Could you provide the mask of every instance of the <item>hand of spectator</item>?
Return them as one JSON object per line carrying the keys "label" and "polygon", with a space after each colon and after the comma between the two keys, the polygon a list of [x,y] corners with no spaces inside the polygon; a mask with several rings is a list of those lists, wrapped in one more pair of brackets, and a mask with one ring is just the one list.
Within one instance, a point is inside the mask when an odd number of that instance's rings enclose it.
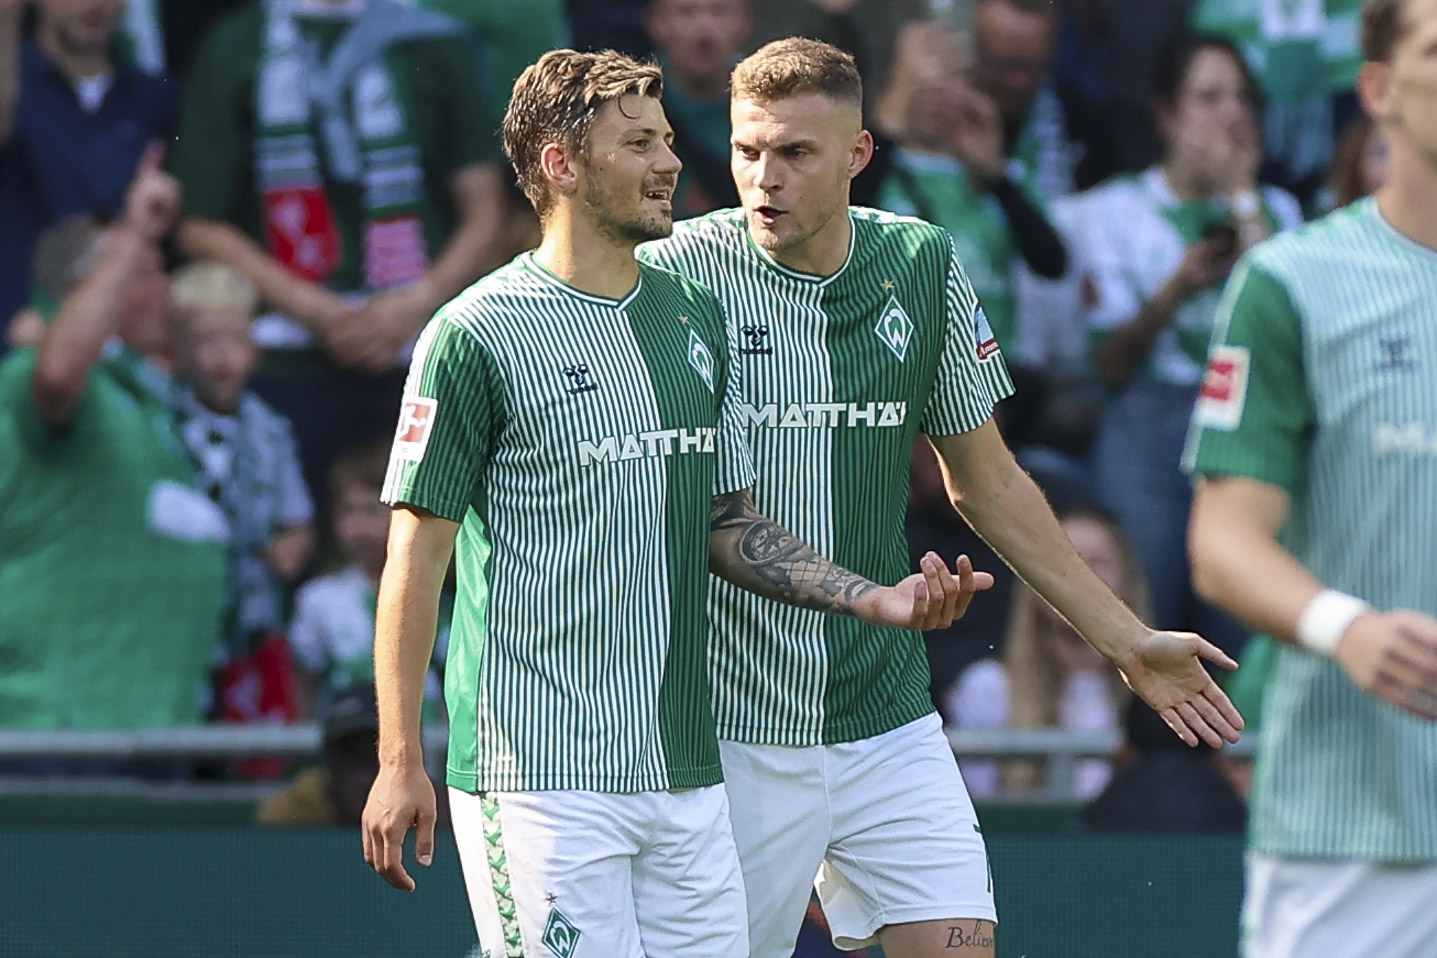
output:
{"label": "hand of spectator", "polygon": [[993,587],[994,579],[990,573],[974,571],[968,555],[959,556],[952,574],[936,553],[928,552],[920,562],[921,571],[906,578],[894,586],[871,591],[854,602],[856,614],[864,621],[880,626],[924,630],[946,628],[965,614],[976,592]]}
{"label": "hand of spectator", "polygon": [[144,151],[125,195],[121,224],[152,242],[160,241],[173,227],[181,208],[181,186],[175,179],[161,169],[164,153],[164,145],[156,141],[151,143]]}
{"label": "hand of spectator", "polygon": [[1175,288],[1179,303],[1191,295],[1218,285],[1224,281],[1236,261],[1236,252],[1231,242],[1224,241],[1221,237],[1204,237],[1188,248],[1178,268],[1169,281]]}
{"label": "hand of spectator", "polygon": [[963,75],[971,59],[969,39],[943,20],[910,21],[901,27],[897,35],[892,65],[876,109],[877,123],[880,130],[895,139],[902,139],[914,101],[926,87]]}
{"label": "hand of spectator", "polygon": [[1189,746],[1196,746],[1200,740],[1215,748],[1220,748],[1224,741],[1236,742],[1244,725],[1242,717],[1203,666],[1202,661],[1207,660],[1225,669],[1237,669],[1237,663],[1218,648],[1196,634],[1180,632],[1154,631],[1115,663],[1129,687],[1160,715],[1168,726]]}
{"label": "hand of spectator", "polygon": [[1335,653],[1336,660],[1353,682],[1365,691],[1398,708],[1424,719],[1437,721],[1437,620],[1418,612],[1400,610],[1389,613],[1370,612],[1358,617],[1344,633]]}
{"label": "hand of spectator", "polygon": [[307,564],[314,545],[315,538],[313,525],[307,522],[281,529],[271,539],[266,558],[270,566],[282,582],[291,583],[297,580]]}
{"label": "hand of spectator", "polygon": [[382,372],[399,364],[398,353],[404,345],[426,322],[431,311],[429,296],[422,282],[404,288],[378,293],[324,333],[325,346],[335,360],[342,365],[368,372]]}
{"label": "hand of spectator", "polygon": [[1235,129],[1219,122],[1196,125],[1187,132],[1183,149],[1196,159],[1219,193],[1228,196],[1257,189],[1262,153],[1261,137],[1255,120],[1246,117]]}
{"label": "hand of spectator", "polygon": [[965,82],[957,91],[957,122],[952,126],[948,140],[950,152],[967,167],[970,177],[979,189],[986,189],[1003,177],[1006,166],[1003,125],[999,110],[990,97]]}
{"label": "hand of spectator", "polygon": [[401,767],[382,764],[363,811],[361,830],[365,861],[394,887],[406,891],[413,891],[416,884],[403,865],[403,843],[409,828],[416,828],[415,857],[420,865],[427,867],[431,864],[435,843],[434,834],[437,811],[435,790],[423,767],[414,765]]}

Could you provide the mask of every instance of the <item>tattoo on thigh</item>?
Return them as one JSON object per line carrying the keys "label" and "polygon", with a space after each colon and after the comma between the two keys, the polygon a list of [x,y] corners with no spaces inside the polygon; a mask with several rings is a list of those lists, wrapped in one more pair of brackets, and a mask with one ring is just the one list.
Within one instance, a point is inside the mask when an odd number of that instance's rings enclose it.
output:
{"label": "tattoo on thigh", "polygon": [[971,931],[962,925],[954,925],[949,928],[949,934],[945,949],[973,948],[972,947],[991,949],[994,947],[994,937],[991,923],[980,920],[974,920]]}

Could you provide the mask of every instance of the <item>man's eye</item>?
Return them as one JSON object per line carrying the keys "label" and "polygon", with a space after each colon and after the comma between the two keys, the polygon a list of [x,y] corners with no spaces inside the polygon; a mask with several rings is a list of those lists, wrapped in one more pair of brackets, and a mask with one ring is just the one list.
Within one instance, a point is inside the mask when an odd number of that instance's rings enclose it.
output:
{"label": "man's eye", "polygon": [[631,145],[641,150],[646,150],[649,146],[651,141],[646,138],[640,138],[631,141]]}

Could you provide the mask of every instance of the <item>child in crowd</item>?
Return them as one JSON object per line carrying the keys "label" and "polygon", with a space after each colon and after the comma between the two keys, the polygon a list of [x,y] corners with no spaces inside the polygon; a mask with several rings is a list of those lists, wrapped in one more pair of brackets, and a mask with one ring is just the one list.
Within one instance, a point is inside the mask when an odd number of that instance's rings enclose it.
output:
{"label": "child in crowd", "polygon": [[[388,439],[365,442],[341,455],[330,468],[330,517],[333,535],[347,563],[341,569],[311,580],[298,591],[289,639],[299,671],[302,695],[318,720],[323,721],[335,694],[355,684],[373,681],[373,649],[377,587],[385,561],[390,509],[379,501],[389,457]],[[442,674],[453,604],[446,595],[440,611],[439,630],[426,690],[425,722],[443,721]]]}
{"label": "child in crowd", "polygon": [[[1079,636],[1068,623],[1026,585],[1014,589],[1001,660],[981,660],[964,671],[947,698],[945,711],[956,727],[975,729],[1022,728],[1062,728],[1079,731],[1116,730],[1128,693],[1117,670]],[[1150,609],[1143,572],[1115,521],[1103,513],[1085,509],[1064,514],[1060,521],[1079,556],[1145,621]],[[963,776],[971,794],[978,797],[1037,789],[1045,783],[1048,771],[1039,762],[963,761]],[[1090,799],[1103,789],[1111,775],[1111,763],[1098,759],[1080,760],[1074,774],[1073,796]]]}
{"label": "child in crowd", "polygon": [[220,710],[227,718],[256,719],[293,695],[273,686],[284,684],[285,663],[258,665],[259,685],[236,674],[234,666],[282,647],[275,639],[284,629],[285,589],[297,581],[309,561],[314,541],[312,500],[304,482],[289,421],[245,388],[261,356],[249,332],[260,299],[253,285],[234,269],[212,261],[185,265],[175,274],[171,289],[171,352],[181,436],[198,466],[201,488],[227,513],[231,534],[231,599],[221,663],[228,668],[221,680]]}

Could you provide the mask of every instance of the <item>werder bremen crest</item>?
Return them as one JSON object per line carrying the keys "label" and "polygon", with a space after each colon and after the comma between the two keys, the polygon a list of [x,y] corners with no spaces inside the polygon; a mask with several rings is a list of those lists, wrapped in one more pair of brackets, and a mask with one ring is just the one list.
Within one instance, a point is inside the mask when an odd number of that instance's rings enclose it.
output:
{"label": "werder bremen crest", "polygon": [[915,331],[915,326],[894,297],[890,296],[881,314],[874,332],[900,362],[906,361],[906,353]]}
{"label": "werder bremen crest", "polygon": [[556,908],[552,908],[541,938],[541,943],[559,958],[571,958],[575,951],[581,935],[580,930]]}
{"label": "werder bremen crest", "polygon": [[689,343],[689,361],[703,379],[711,392],[714,392],[714,360],[708,348],[696,332],[691,329]]}

